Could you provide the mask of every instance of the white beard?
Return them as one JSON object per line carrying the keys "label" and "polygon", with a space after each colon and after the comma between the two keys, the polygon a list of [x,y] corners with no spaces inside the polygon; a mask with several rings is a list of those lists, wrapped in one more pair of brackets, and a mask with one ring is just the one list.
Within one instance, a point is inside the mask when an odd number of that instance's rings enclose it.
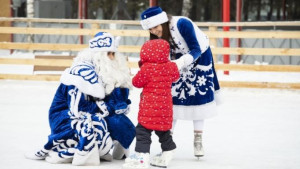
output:
{"label": "white beard", "polygon": [[108,55],[107,57],[107,52],[92,52],[88,50],[82,50],[74,60],[74,62],[87,61],[93,63],[95,66],[96,71],[101,79],[102,79],[105,90],[106,95],[109,95],[114,89],[115,88],[120,87],[127,88],[131,89],[132,87],[130,73],[129,69],[127,65],[127,61],[125,57],[119,53],[115,53],[115,59],[113,60],[109,59]]}

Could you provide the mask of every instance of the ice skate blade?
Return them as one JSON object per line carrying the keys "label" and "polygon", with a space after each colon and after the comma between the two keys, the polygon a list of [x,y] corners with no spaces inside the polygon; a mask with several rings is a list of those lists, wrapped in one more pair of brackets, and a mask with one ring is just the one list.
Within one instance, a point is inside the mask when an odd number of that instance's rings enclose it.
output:
{"label": "ice skate blade", "polygon": [[125,168],[123,165],[121,169],[150,169],[150,165],[148,168],[144,168],[134,167],[130,167],[126,166]]}
{"label": "ice skate blade", "polygon": [[122,169],[150,169],[150,166],[136,166],[132,165],[128,164],[130,165],[124,165],[123,164]]}
{"label": "ice skate blade", "polygon": [[167,168],[167,166],[160,166],[152,164],[149,164],[152,166],[162,168]]}
{"label": "ice skate blade", "polygon": [[195,155],[195,157],[200,158],[198,157],[203,157],[205,155]]}
{"label": "ice skate blade", "polygon": [[199,159],[205,155],[196,155],[194,156],[198,159],[196,160],[201,160]]}

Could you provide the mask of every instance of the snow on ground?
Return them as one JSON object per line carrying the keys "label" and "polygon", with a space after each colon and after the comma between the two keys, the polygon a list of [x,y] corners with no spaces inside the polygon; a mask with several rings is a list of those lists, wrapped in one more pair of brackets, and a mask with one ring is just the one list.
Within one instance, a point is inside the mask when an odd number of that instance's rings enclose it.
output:
{"label": "snow on ground", "polygon": [[[259,89],[223,88],[223,95],[224,103],[219,106],[219,115],[205,122],[204,145],[206,155],[198,161],[193,155],[193,146],[192,142],[193,136],[193,129],[192,122],[188,121],[178,121],[175,129],[174,138],[177,145],[176,155],[168,168],[173,169],[276,169],[295,169],[300,167],[300,136],[299,132],[300,126],[300,90]],[[100,166],[90,166],[78,167],[67,164],[50,164],[44,161],[29,160],[24,157],[24,153],[40,147],[46,143],[48,135],[50,131],[48,124],[48,110],[59,82],[31,81],[20,81],[0,80],[0,147],[1,151],[0,158],[0,166],[4,169],[70,169],[74,168],[89,169],[120,169],[124,161],[115,160],[112,162],[102,162]],[[132,101],[130,118],[136,125],[140,89],[132,89],[130,96]],[[153,133],[153,142],[151,146],[151,156],[160,152],[160,146],[156,137]],[[133,153],[135,141],[130,148]]]}

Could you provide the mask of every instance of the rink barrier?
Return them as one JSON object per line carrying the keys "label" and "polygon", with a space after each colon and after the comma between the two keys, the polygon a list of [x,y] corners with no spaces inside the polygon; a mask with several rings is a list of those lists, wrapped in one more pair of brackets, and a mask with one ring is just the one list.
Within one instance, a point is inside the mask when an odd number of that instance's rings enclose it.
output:
{"label": "rink barrier", "polygon": [[[228,48],[218,47],[219,48],[212,47],[212,51],[213,55],[223,54],[240,55],[260,55],[287,56],[300,56],[300,49],[290,48],[236,48],[232,47]],[[88,47],[87,45],[75,44],[54,44],[46,43],[32,44],[32,43],[0,42],[0,49],[9,49],[30,50],[34,50],[55,51],[80,51],[83,49]],[[141,46],[125,45],[120,45],[118,51],[124,53],[139,53]]]}
{"label": "rink barrier", "polygon": [[53,59],[63,61],[67,62],[66,63],[66,65],[59,65],[55,64],[54,66],[44,65],[34,65],[33,72],[42,71],[63,71],[68,67],[71,65],[70,60],[74,60],[72,59],[76,56],[72,56],[56,55],[37,55],[36,54],[35,59]]}
{"label": "rink barrier", "polygon": [[[59,81],[62,71],[67,67],[71,66],[74,56],[53,56],[36,56],[39,58],[28,59],[14,58],[16,59],[8,58],[0,58],[0,64],[21,65],[32,65],[34,66],[32,75],[10,74],[0,74],[0,79],[23,80],[51,81]],[[217,64],[216,62],[215,66],[217,71],[219,70],[242,71],[257,71],[280,72],[300,72],[300,66],[286,65],[250,65],[244,64],[240,65],[236,64]],[[220,81],[221,87],[232,87],[257,88],[269,88],[292,89],[300,89],[300,83],[287,83],[265,82],[254,82],[232,81]],[[132,69],[133,68],[138,68],[138,62],[128,62],[128,67]]]}
{"label": "rink barrier", "polygon": [[[245,48],[229,47],[231,48],[217,47],[215,39],[218,38],[270,38],[283,39],[281,38],[290,39],[300,39],[300,31],[259,31],[261,32],[239,31],[241,32],[235,31],[226,32],[220,31],[204,31],[210,38],[212,49],[212,53],[215,55],[221,54],[240,55],[264,55],[287,56],[300,56],[300,49],[294,48]],[[148,31],[142,30],[121,30],[99,29],[85,29],[63,28],[29,28],[7,27],[0,27],[0,34],[26,34],[30,35],[39,34],[62,35],[88,35],[92,36],[100,31],[109,32],[115,36],[119,36],[144,37],[148,37],[149,35]],[[31,43],[9,42],[0,42],[0,49],[9,49],[28,50],[61,51],[80,51],[88,46],[85,44],[64,44],[42,43]],[[129,53],[139,53],[141,46],[139,45],[120,45],[119,50],[120,52]],[[299,24],[300,27],[300,21]]]}
{"label": "rink barrier", "polygon": [[[286,89],[295,89],[299,90],[300,88],[300,83],[287,83],[267,82],[252,82],[234,81],[220,81],[220,85],[223,89],[223,87],[236,88],[267,88]],[[0,74],[0,79],[20,80],[24,80],[41,81],[59,81],[60,79],[60,75],[30,75],[10,74]]]}
{"label": "rink barrier", "polygon": [[[196,22],[197,26],[206,28],[204,32],[210,37],[210,45],[216,62],[216,55],[230,54],[231,55],[247,55],[252,56],[259,55],[268,56],[296,57],[300,56],[300,49],[296,48],[286,48],[282,47],[274,48],[250,48],[236,47],[224,48],[217,45],[217,39],[224,38],[228,38],[245,39],[249,38],[256,39],[300,39],[300,32],[298,28],[291,31],[274,30],[262,31],[264,30],[256,31],[239,31],[233,30],[237,27],[251,27],[254,29],[258,27],[300,27],[300,21],[283,21],[278,22],[230,22],[226,23],[218,22]],[[33,25],[36,27],[0,27],[0,35],[6,34],[11,35],[15,34],[32,35],[59,35],[63,36],[72,35],[83,37],[84,36],[92,37],[99,31],[109,32],[115,36],[128,37],[141,37],[145,38],[149,37],[149,32],[140,28],[140,21],[104,20],[80,19],[56,19],[34,18],[8,18],[0,17],[0,22],[7,22],[11,23],[22,22],[26,25]],[[71,65],[73,56],[48,56],[42,57],[35,56],[35,59],[24,59],[0,58],[0,64],[25,65],[33,65],[33,75],[7,74],[0,74],[0,79],[31,80],[45,80],[54,81],[58,80],[62,70]],[[86,44],[39,43],[29,40],[26,42],[0,42],[0,49],[37,51],[66,51],[71,53],[87,48]],[[298,65],[258,65],[236,64],[223,64],[215,63],[216,70],[241,71],[258,71],[281,72],[300,72]],[[300,89],[299,83],[284,83],[256,82],[220,81],[222,87],[234,87],[285,88]],[[85,24],[85,29],[75,28],[57,28],[37,27],[42,24],[31,24],[38,23],[77,24],[81,23]],[[119,45],[119,51],[126,54],[135,53],[139,53],[141,45]],[[124,29],[101,29],[106,24],[134,25],[141,29],[136,30]],[[138,67],[136,62],[128,62],[129,68],[136,68]],[[227,32],[221,31],[223,26],[235,27]],[[46,74],[51,71],[57,71],[56,74]],[[16,24],[7,24],[11,26]]]}
{"label": "rink barrier", "polygon": [[[45,66],[49,67],[50,68],[45,68],[43,69],[39,68],[35,70],[50,71],[57,71],[56,67],[66,67],[64,68],[71,66],[74,56],[38,56],[38,58],[31,59],[13,58],[0,58],[0,65],[3,64],[24,65]],[[292,65],[261,65],[239,64],[221,64],[215,63],[215,68],[218,70],[240,71],[259,71],[280,72],[300,72],[300,66]],[[128,67],[133,68],[138,68],[138,63],[136,62],[128,62]]]}

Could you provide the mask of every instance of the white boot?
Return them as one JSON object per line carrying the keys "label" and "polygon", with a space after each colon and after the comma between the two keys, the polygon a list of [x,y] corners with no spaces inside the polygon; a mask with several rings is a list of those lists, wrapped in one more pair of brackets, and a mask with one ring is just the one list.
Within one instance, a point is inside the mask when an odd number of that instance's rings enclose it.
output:
{"label": "white boot", "polygon": [[111,162],[113,160],[113,156],[109,153],[105,154],[107,155],[100,156],[100,160],[107,161]]}
{"label": "white boot", "polygon": [[167,165],[168,167],[170,161],[172,160],[174,152],[174,150],[170,150],[172,151],[165,151],[160,154],[157,155],[152,158],[150,164],[153,166],[165,168],[167,168]]}
{"label": "white boot", "polygon": [[199,158],[200,157],[204,156],[204,152],[202,142],[202,133],[196,132],[194,134],[194,156]]}
{"label": "white boot", "polygon": [[36,160],[44,160],[48,154],[49,150],[47,150],[43,148],[44,149],[37,150],[39,151],[29,152],[25,153],[25,157],[29,159]]}
{"label": "white boot", "polygon": [[149,153],[136,153],[132,155],[125,159],[125,164],[123,164],[123,169],[148,169],[149,167],[149,157],[150,157]]}
{"label": "white boot", "polygon": [[70,163],[72,163],[72,158],[63,158],[59,157],[58,153],[56,152],[51,151],[50,153],[49,151],[49,153],[45,160],[50,163],[55,164]]}
{"label": "white boot", "polygon": [[125,156],[126,158],[128,154],[127,154],[129,151],[129,149],[125,149],[120,143],[116,141],[114,145],[113,154],[112,152],[113,158],[113,159],[120,160],[124,159]]}

